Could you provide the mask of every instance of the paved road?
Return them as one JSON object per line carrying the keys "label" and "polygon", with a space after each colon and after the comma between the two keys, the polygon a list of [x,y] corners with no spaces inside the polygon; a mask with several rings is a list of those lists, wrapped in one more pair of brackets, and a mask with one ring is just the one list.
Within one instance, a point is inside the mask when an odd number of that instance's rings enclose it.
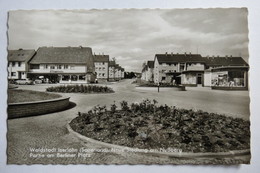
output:
{"label": "paved road", "polygon": [[[241,157],[236,159],[232,158],[220,159],[199,159],[195,160],[191,159],[182,159],[163,157],[157,157],[135,153],[92,153],[90,158],[77,157],[55,158],[50,158],[30,157],[30,148],[72,148],[76,149],[85,148],[91,148],[95,149],[103,147],[93,145],[92,143],[87,143],[77,138],[69,133],[66,128],[66,124],[76,117],[79,111],[85,112],[97,104],[110,106],[114,100],[118,103],[123,100],[134,102],[147,98],[152,99],[156,99],[162,104],[174,105],[180,107],[194,109],[201,109],[206,111],[222,113],[231,116],[249,119],[249,97],[247,91],[215,91],[205,88],[188,88],[185,92],[166,90],[161,90],[159,94],[156,90],[152,91],[141,89],[136,89],[131,80],[125,80],[108,86],[111,86],[116,92],[112,94],[71,94],[69,93],[63,94],[71,97],[71,101],[78,105],[74,108],[64,111],[40,116],[16,119],[8,120],[8,163],[13,164],[37,164],[41,163],[48,164],[77,164],[81,163],[94,164],[106,163],[111,164],[150,164],[155,163],[160,164],[181,164],[220,163],[218,164],[238,163],[242,160],[247,160],[249,156]],[[42,84],[33,86],[19,86],[20,89],[29,89],[33,90],[44,91],[48,85]]]}

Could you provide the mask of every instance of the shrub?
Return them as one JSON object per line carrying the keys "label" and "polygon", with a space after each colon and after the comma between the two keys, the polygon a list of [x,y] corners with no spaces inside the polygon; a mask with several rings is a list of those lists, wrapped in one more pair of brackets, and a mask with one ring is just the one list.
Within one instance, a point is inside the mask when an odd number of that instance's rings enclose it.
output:
{"label": "shrub", "polygon": [[113,89],[106,86],[87,85],[80,84],[82,85],[62,85],[54,87],[49,87],[45,90],[47,91],[50,92],[54,92],[71,93],[110,93],[114,92]]}

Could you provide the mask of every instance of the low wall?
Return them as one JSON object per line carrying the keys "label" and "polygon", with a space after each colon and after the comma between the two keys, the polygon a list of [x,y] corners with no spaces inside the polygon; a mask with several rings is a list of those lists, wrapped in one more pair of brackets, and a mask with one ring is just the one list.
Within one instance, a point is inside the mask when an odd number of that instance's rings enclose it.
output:
{"label": "low wall", "polygon": [[[180,86],[182,87],[159,87],[159,91],[185,91],[185,86]],[[151,91],[155,91],[158,92],[158,87],[147,87],[141,86],[137,86],[134,88],[141,90]]]}
{"label": "low wall", "polygon": [[215,86],[210,87],[215,90],[248,90],[248,87],[225,87]]}
{"label": "low wall", "polygon": [[12,103],[8,104],[8,110],[7,108],[8,115],[8,119],[24,117],[31,116],[40,115],[54,112],[59,111],[66,109],[69,105],[69,101],[70,97],[62,97],[54,99],[39,101],[32,102]]}

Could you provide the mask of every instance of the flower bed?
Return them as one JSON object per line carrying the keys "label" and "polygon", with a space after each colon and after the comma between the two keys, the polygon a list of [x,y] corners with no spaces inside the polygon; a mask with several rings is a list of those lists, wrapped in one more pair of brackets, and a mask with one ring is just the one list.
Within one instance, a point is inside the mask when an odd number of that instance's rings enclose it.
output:
{"label": "flower bed", "polygon": [[49,87],[45,90],[47,91],[50,92],[54,92],[71,93],[110,93],[114,92],[113,89],[106,86],[89,85],[59,85],[61,86]]}
{"label": "flower bed", "polygon": [[107,110],[106,106],[97,106],[95,107],[87,113],[78,113],[79,116],[72,120],[70,124],[71,128],[77,132],[88,137],[104,142],[131,147],[143,149],[174,148],[180,149],[184,152],[221,152],[246,149],[250,148],[250,122],[242,119],[234,118],[218,114],[177,108],[166,105],[158,105],[156,100],[145,100],[140,103],[133,103],[129,106],[125,100],[121,102],[121,109],[117,111],[117,106],[115,103],[111,105],[110,111]]}

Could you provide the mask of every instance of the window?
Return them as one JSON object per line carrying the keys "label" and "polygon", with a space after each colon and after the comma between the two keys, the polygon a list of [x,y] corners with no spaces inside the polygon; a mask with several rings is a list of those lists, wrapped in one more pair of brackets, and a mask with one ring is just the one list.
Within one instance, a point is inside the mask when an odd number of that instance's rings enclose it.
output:
{"label": "window", "polygon": [[62,80],[64,81],[68,81],[70,78],[70,76],[68,75],[62,75]]}
{"label": "window", "polygon": [[40,65],[38,64],[31,64],[30,67],[32,69],[40,69]]}
{"label": "window", "polygon": [[102,73],[103,78],[105,75],[105,73]]}
{"label": "window", "polygon": [[14,67],[15,66],[15,62],[12,62],[12,66]]}
{"label": "window", "polygon": [[104,70],[105,70],[105,67],[101,68]]}
{"label": "window", "polygon": [[162,77],[162,80],[165,80],[166,78],[167,77]]}
{"label": "window", "polygon": [[55,69],[55,67],[56,66],[52,65],[51,64],[50,69]]}
{"label": "window", "polygon": [[16,72],[11,72],[11,76],[16,76]]}
{"label": "window", "polygon": [[99,76],[101,76],[101,73],[99,73]]}
{"label": "window", "polygon": [[18,62],[18,67],[21,67],[21,62]]}
{"label": "window", "polygon": [[57,69],[62,69],[62,65],[57,65]]}
{"label": "window", "polygon": [[78,80],[78,76],[76,75],[72,75],[71,78],[72,81],[77,81]]}
{"label": "window", "polygon": [[79,75],[79,80],[85,80],[85,75]]}
{"label": "window", "polygon": [[64,65],[64,69],[68,69],[68,65]]}
{"label": "window", "polygon": [[44,69],[48,69],[48,65],[44,65]]}
{"label": "window", "polygon": [[99,67],[99,70],[101,70],[101,67]]}

